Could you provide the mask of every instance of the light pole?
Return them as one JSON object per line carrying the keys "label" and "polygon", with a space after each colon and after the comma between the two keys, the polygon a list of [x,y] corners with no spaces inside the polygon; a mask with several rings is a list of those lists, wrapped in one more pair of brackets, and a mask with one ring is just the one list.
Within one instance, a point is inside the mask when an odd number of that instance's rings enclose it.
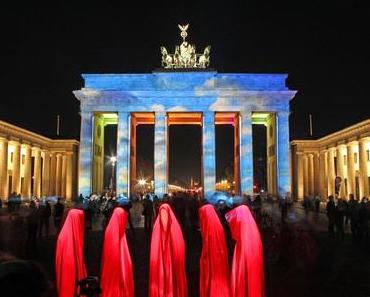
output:
{"label": "light pole", "polygon": [[111,191],[113,191],[114,187],[114,179],[115,173],[114,175],[115,171],[115,166],[117,159],[115,156],[111,156],[110,159],[111,164],[112,166],[111,181]]}

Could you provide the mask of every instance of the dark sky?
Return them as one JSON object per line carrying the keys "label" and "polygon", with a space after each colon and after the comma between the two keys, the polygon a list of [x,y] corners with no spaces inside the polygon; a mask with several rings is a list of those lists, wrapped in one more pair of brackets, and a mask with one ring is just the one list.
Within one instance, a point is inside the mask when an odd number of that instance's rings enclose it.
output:
{"label": "dark sky", "polygon": [[0,118],[48,136],[54,136],[57,114],[61,114],[61,132],[64,137],[79,138],[79,103],[72,94],[72,90],[82,88],[81,73],[136,73],[149,72],[160,66],[160,44],[172,48],[179,42],[178,23],[190,23],[189,40],[201,48],[211,44],[211,66],[219,72],[289,73],[288,86],[299,91],[291,104],[291,139],[308,137],[308,114],[312,113],[314,121],[314,136],[319,137],[369,117],[369,54],[368,33],[370,12],[360,5],[361,1],[306,1],[247,0],[243,1],[194,1],[152,1],[156,7],[148,7],[146,2],[135,1],[93,1],[69,4],[65,1],[52,2],[25,4],[14,1],[13,7],[0,7],[1,51],[1,83]]}

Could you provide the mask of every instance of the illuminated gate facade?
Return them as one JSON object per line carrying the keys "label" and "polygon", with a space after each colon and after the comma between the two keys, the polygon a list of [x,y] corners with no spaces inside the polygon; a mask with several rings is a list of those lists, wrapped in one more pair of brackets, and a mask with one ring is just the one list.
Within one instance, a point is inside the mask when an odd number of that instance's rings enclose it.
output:
{"label": "illuminated gate facade", "polygon": [[81,101],[81,125],[80,148],[79,191],[84,195],[103,191],[104,151],[104,126],[111,123],[118,123],[116,175],[118,194],[129,194],[136,177],[136,126],[141,123],[154,123],[154,192],[160,196],[167,192],[168,181],[168,126],[174,124],[198,124],[202,126],[202,164],[203,188],[205,194],[214,191],[216,182],[215,124],[233,124],[235,128],[234,176],[236,193],[253,193],[253,183],[252,124],[264,124],[267,128],[267,175],[268,193],[284,195],[290,190],[289,129],[289,102],[296,92],[285,87],[286,74],[224,74],[213,71],[174,71],[160,71],[147,74],[83,74],[85,85],[81,90],[74,91],[75,96]]}

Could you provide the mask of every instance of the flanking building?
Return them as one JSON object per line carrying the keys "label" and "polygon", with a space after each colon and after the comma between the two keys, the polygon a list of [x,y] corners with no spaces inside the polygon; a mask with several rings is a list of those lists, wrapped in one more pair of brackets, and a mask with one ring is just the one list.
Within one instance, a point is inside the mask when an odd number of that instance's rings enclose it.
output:
{"label": "flanking building", "polygon": [[45,196],[59,196],[69,200],[77,196],[78,180],[78,160],[79,142],[76,140],[56,139],[52,139],[0,120],[0,199],[6,199],[14,193],[19,194],[24,198],[28,198],[32,196],[42,197]]}
{"label": "flanking building", "polygon": [[340,197],[347,198],[351,194],[360,199],[365,196],[369,197],[370,171],[370,119],[359,123],[316,140],[295,140],[291,142],[292,164],[292,191],[295,198],[302,199],[306,196],[314,196],[319,195],[322,199],[326,199],[330,195],[336,194]]}

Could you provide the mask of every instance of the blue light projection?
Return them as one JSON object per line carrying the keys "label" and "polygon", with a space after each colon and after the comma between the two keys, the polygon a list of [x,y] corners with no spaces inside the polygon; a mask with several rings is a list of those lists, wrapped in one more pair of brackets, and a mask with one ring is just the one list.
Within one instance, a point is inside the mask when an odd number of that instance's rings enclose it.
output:
{"label": "blue light projection", "polygon": [[158,197],[162,197],[166,193],[167,185],[167,133],[166,112],[157,112],[155,116],[155,123],[154,144],[155,148],[154,153],[154,185],[155,191]]}
{"label": "blue light projection", "polygon": [[80,162],[79,190],[85,195],[91,192],[92,132],[92,116],[98,112],[115,112],[119,114],[118,135],[117,187],[119,193],[127,193],[129,185],[129,130],[127,116],[132,112],[155,112],[155,192],[160,195],[167,191],[167,135],[166,114],[170,112],[197,112],[203,114],[203,169],[204,193],[215,191],[215,152],[214,145],[215,137],[214,120],[215,112],[235,112],[240,114],[240,165],[241,189],[242,193],[251,193],[253,189],[253,175],[251,112],[269,112],[276,113],[278,119],[277,148],[277,158],[278,188],[281,195],[290,192],[289,147],[289,128],[288,124],[289,108],[289,101],[295,96],[295,91],[290,90],[285,86],[286,74],[224,74],[211,71],[196,71],[172,72],[165,71],[146,74],[82,74],[85,81],[85,87],[80,90],[74,91],[75,96],[81,101],[81,111],[82,115],[81,126]]}

